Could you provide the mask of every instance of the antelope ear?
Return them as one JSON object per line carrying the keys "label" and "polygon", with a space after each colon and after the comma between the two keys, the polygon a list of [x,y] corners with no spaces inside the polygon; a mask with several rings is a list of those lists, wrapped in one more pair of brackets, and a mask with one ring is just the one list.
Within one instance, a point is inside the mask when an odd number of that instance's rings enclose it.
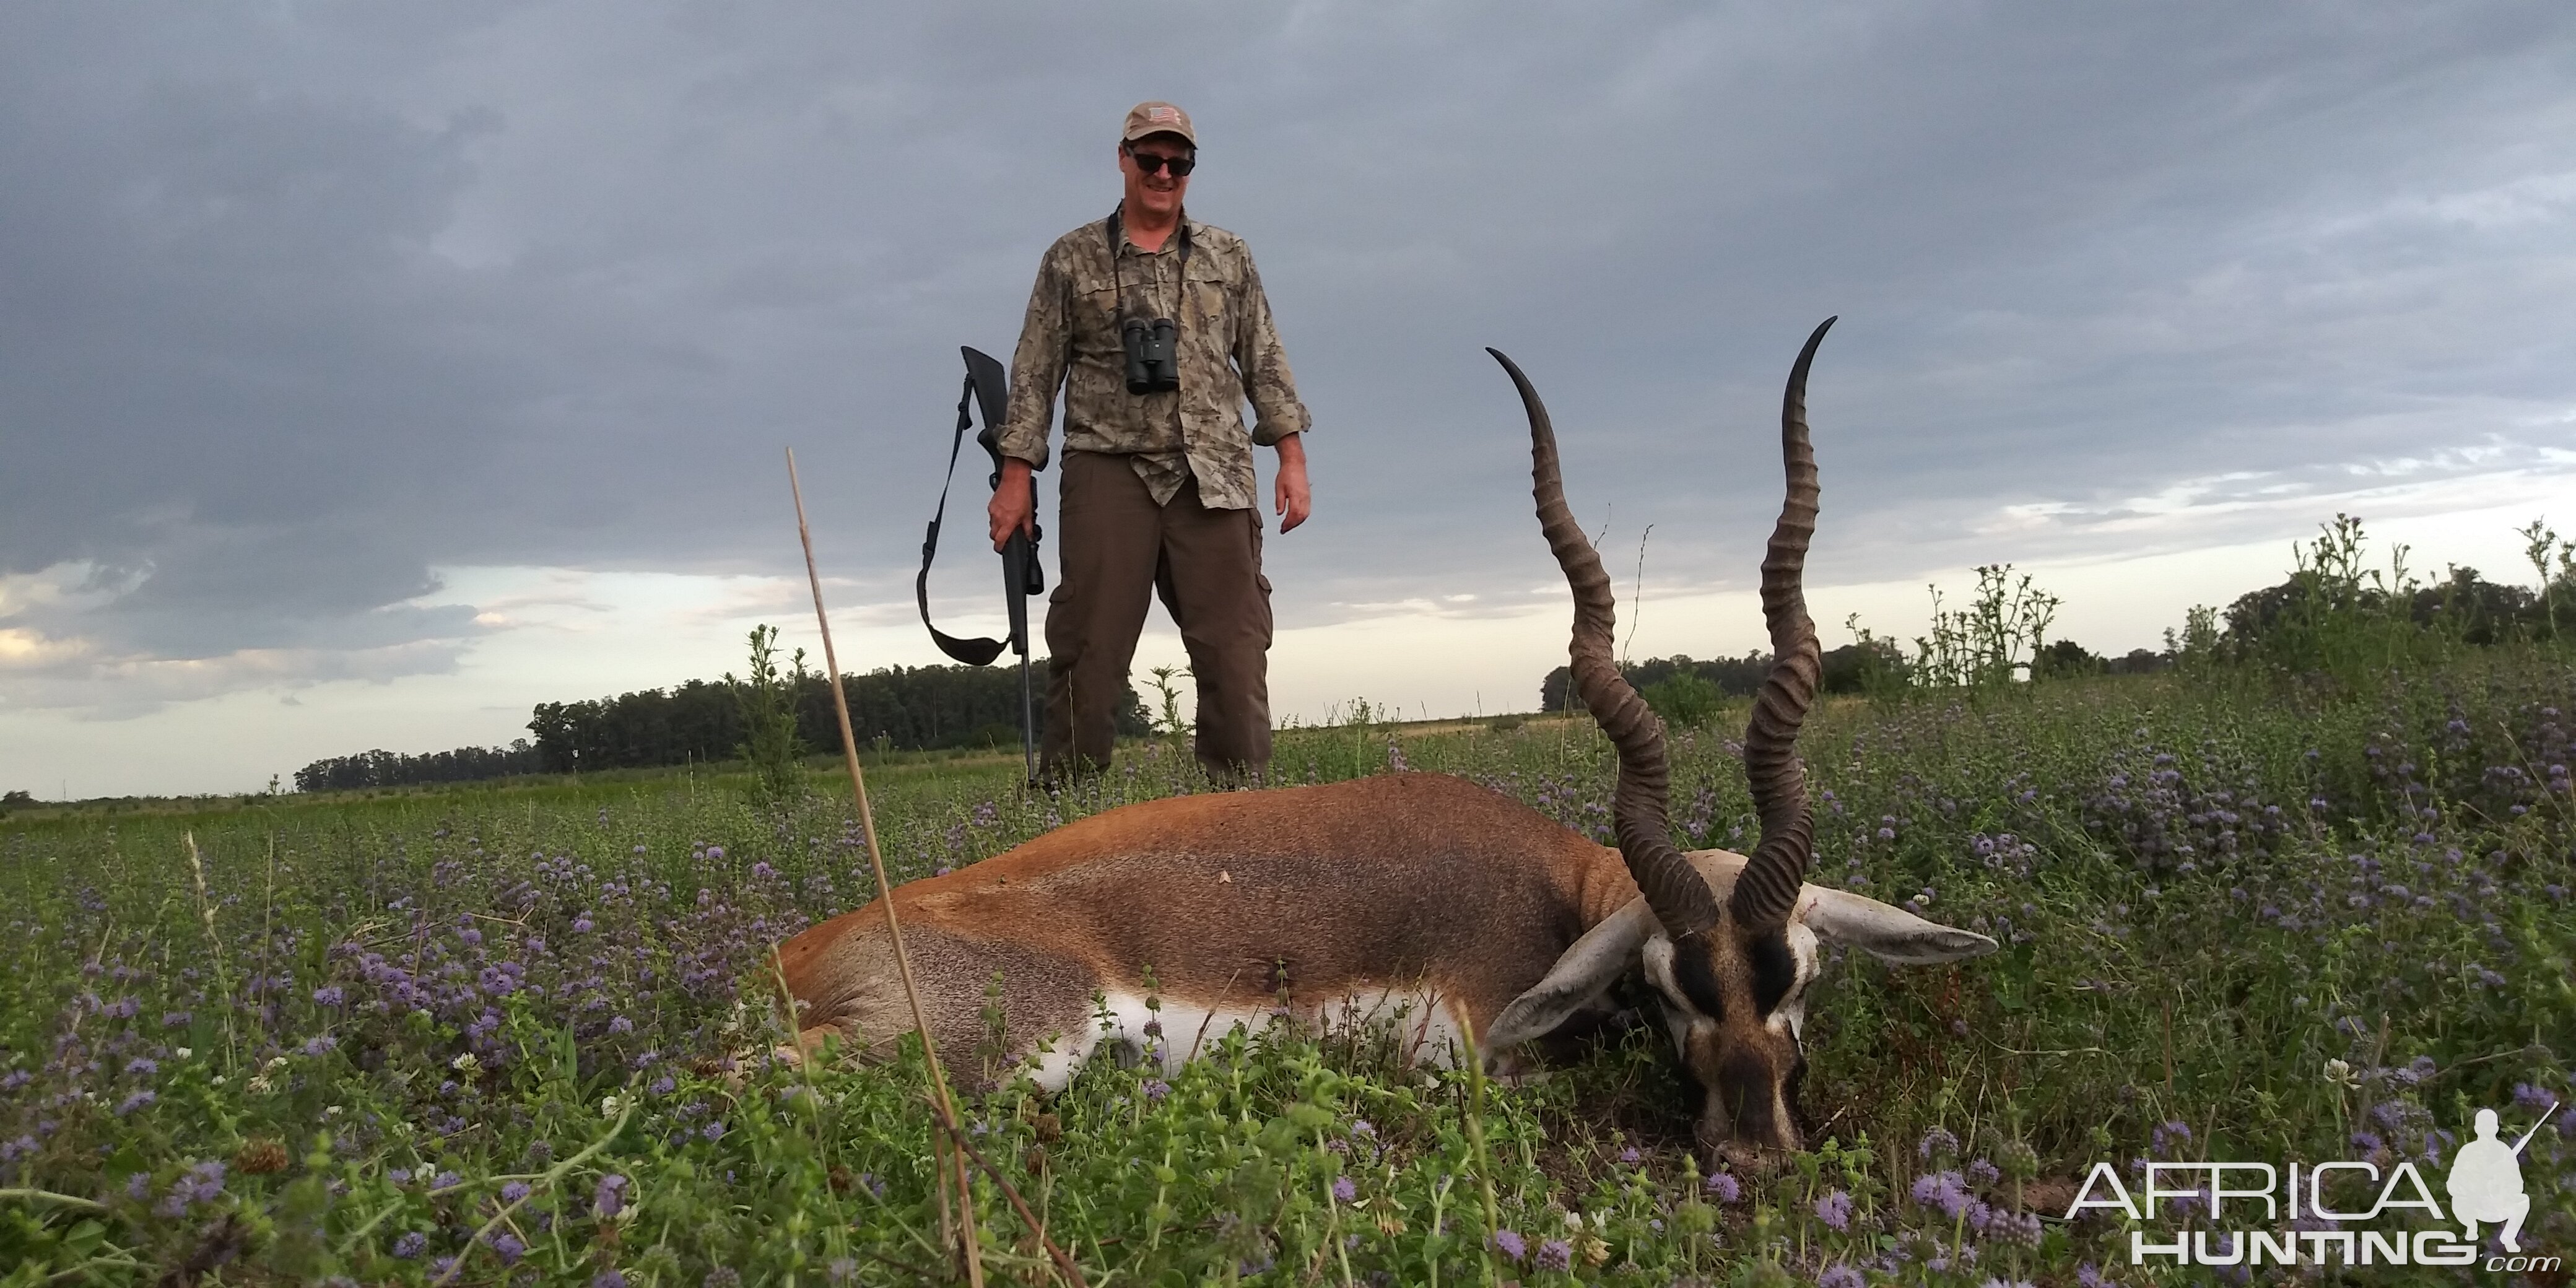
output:
{"label": "antelope ear", "polygon": [[1979,956],[1995,951],[1999,945],[1988,936],[1935,923],[1893,906],[1849,892],[1809,884],[1796,917],[1822,938],[1856,947],[1893,965],[1932,965]]}
{"label": "antelope ear", "polygon": [[1499,1052],[1552,1031],[1587,1004],[1603,995],[1617,978],[1635,962],[1644,943],[1659,928],[1654,914],[1641,896],[1587,932],[1570,945],[1541,980],[1505,1006],[1480,1040],[1487,1052]]}

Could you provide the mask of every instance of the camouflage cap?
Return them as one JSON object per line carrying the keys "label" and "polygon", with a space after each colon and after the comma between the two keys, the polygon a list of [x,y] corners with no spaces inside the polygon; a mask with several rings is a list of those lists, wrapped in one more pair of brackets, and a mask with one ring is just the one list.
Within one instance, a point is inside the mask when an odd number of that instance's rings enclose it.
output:
{"label": "camouflage cap", "polygon": [[1126,114],[1122,135],[1122,142],[1132,142],[1157,133],[1177,134],[1189,142],[1194,149],[1198,145],[1188,114],[1176,105],[1160,101],[1148,101],[1137,104]]}

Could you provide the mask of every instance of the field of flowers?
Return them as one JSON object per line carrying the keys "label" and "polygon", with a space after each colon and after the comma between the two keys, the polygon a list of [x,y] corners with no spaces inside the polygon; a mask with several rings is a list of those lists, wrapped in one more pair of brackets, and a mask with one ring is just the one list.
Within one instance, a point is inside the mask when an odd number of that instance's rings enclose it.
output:
{"label": "field of flowers", "polygon": [[[2563,656],[2499,649],[2369,685],[2306,685],[2223,668],[1841,704],[1819,713],[1803,744],[1819,788],[1816,878],[1993,934],[2004,951],[1960,966],[1909,972],[1843,959],[1811,1007],[1805,1104],[1813,1150],[1762,1176],[1710,1170],[1657,1035],[1637,1030],[1548,1081],[1511,1089],[1399,1066],[1357,1035],[1237,1032],[1178,1075],[1096,1066],[1056,1098],[1019,1086],[962,1104],[971,1135],[1091,1283],[2132,1284],[2285,1272],[2131,1267],[2124,1220],[2060,1217],[2097,1160],[2139,1183],[2146,1159],[2415,1160],[2435,1189],[2476,1107],[2498,1108],[2511,1137],[2540,1122],[2520,1164],[2533,1202],[2523,1248],[2576,1258],[2576,795],[2576,675]],[[920,1064],[802,1072],[730,1057],[770,1040],[761,980],[766,946],[870,892],[845,786],[817,769],[802,807],[756,813],[740,779],[699,774],[356,799],[295,797],[219,811],[0,822],[0,1284],[310,1282],[639,1285],[949,1282]],[[1074,816],[1196,787],[1171,747],[1149,742],[1080,794],[1020,794],[1015,759],[894,764],[871,778],[897,879],[978,861]],[[1463,774],[1604,838],[1612,762],[1589,725],[1557,720],[1415,733],[1361,720],[1282,735],[1281,777],[1320,780],[1407,766]],[[1741,710],[1674,735],[1675,826],[1689,845],[1746,845],[1751,822],[1731,732]],[[979,1177],[974,1200],[991,1282],[1053,1283],[1058,1273],[998,1189]],[[2456,1282],[2467,1270],[2355,1270],[2353,1282]],[[2194,1227],[2191,1199],[2155,1235]]]}

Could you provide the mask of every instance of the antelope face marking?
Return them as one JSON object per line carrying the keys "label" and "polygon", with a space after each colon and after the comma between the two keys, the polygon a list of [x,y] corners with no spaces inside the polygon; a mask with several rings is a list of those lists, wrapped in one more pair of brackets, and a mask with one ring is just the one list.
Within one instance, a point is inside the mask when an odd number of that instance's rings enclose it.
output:
{"label": "antelope face marking", "polygon": [[1682,1068],[1702,1100],[1694,1132],[1704,1147],[1794,1150],[1803,1146],[1795,1105],[1805,1065],[1800,1043],[1806,992],[1819,970],[1815,935],[1801,924],[1746,934],[1723,922],[1708,931],[1675,941],[1657,934],[1643,948],[1641,963]]}
{"label": "antelope face marking", "polygon": [[[1577,1013],[1600,1002],[1624,973],[1643,977],[1683,1070],[1701,1099],[1694,1133],[1710,1148],[1761,1152],[1802,1147],[1796,1102],[1805,1066],[1800,1044],[1807,997],[1824,964],[1823,944],[1831,942],[1866,953],[1894,967],[1956,962],[1995,950],[1987,936],[1944,926],[1857,894],[1809,885],[1804,887],[1786,925],[1766,931],[1741,929],[1729,914],[1704,933],[1672,939],[1640,897],[1567,948],[1549,974],[1499,1013],[1490,1039],[1500,1049],[1551,1031]],[[1731,888],[1741,856],[1711,850],[1693,856],[1720,891]]]}

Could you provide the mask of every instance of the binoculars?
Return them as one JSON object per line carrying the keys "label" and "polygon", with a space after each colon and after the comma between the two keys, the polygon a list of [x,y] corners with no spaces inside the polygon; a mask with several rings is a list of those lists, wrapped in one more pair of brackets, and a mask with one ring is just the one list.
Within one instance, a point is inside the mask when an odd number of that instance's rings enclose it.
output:
{"label": "binoculars", "polygon": [[1121,336],[1125,359],[1125,381],[1128,392],[1141,395],[1176,391],[1179,387],[1176,350],[1177,324],[1170,318],[1147,319],[1130,317],[1121,322]]}

